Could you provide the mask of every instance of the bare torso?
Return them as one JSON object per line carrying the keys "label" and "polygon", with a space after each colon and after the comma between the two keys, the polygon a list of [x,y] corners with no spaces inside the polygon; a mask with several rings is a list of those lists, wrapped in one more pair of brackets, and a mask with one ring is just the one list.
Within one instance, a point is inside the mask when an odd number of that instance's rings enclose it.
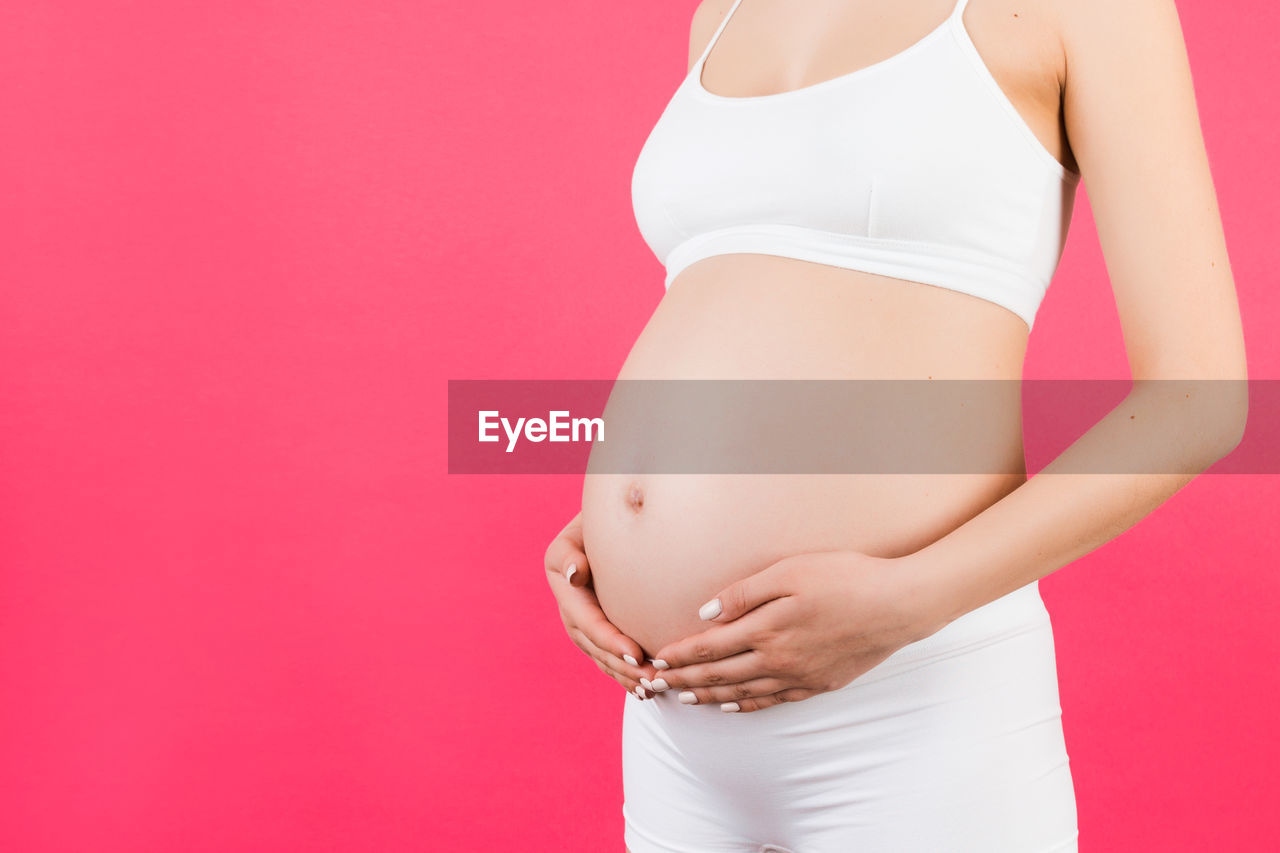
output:
{"label": "bare torso", "polygon": [[[671,641],[704,629],[696,609],[724,586],[790,554],[840,548],[881,556],[905,555],[940,537],[1017,487],[1026,477],[1018,474],[781,475],[729,474],[587,475],[583,495],[583,535],[597,593],[608,618],[650,653]],[[1001,305],[943,288],[782,257],[738,254],[706,257],[678,275],[634,345],[619,379],[1019,379],[1027,342],[1026,324]],[[778,93],[835,77],[894,54],[934,27],[950,11],[950,0],[907,8],[882,0],[879,11],[837,0],[796,4],[746,0],[707,61],[702,81],[709,91],[732,97]],[[965,10],[964,24],[1001,87],[1045,148],[1069,167],[1074,167],[1061,121],[1062,51],[1051,19],[1007,0],[985,0]],[[691,38],[692,56],[698,56],[729,5],[728,0],[705,0]],[[1021,417],[1015,400],[989,418],[1016,427]],[[1009,454],[1020,454],[1020,430],[1006,430]]]}

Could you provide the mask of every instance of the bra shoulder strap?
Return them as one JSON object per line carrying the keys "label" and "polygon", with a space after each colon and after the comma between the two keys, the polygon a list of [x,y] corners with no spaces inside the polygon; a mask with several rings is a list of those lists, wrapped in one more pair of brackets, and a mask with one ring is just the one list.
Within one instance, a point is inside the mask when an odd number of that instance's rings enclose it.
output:
{"label": "bra shoulder strap", "polygon": [[957,0],[949,18],[952,20],[958,20],[960,19],[967,4],[968,0]]}
{"label": "bra shoulder strap", "polygon": [[709,42],[702,52],[694,67],[700,69],[718,40],[729,20],[737,9],[742,0],[734,0],[734,1],[714,32]]}

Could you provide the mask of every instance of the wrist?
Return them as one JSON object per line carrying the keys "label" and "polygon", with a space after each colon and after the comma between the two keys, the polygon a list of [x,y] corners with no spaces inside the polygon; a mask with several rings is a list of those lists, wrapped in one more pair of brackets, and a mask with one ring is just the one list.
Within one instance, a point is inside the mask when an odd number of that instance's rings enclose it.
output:
{"label": "wrist", "polygon": [[901,579],[902,585],[900,594],[908,604],[917,628],[918,639],[923,639],[944,627],[963,613],[955,606],[960,599],[954,588],[955,581],[951,574],[944,571],[943,567],[924,552],[916,552],[896,559],[895,574]]}

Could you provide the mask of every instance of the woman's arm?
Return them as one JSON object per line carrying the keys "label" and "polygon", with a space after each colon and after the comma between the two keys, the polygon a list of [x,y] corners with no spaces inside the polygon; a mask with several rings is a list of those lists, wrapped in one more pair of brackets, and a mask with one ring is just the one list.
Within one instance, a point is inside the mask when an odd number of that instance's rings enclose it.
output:
{"label": "woman's arm", "polygon": [[1067,69],[1063,106],[1068,136],[1086,186],[1113,290],[1135,387],[1126,399],[1037,475],[974,518],[908,558],[919,569],[917,589],[938,619],[946,622],[1048,574],[1126,531],[1241,441],[1247,411],[1246,362],[1239,311],[1217,201],[1201,131],[1186,49],[1173,0],[1073,0],[1059,3]]}

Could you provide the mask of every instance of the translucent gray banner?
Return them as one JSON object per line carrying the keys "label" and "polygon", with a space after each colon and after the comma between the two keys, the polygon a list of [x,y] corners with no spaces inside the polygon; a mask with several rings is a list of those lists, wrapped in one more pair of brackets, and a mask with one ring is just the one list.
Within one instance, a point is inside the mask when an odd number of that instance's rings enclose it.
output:
{"label": "translucent gray banner", "polygon": [[450,473],[741,474],[1016,474],[1041,468],[1054,473],[1280,473],[1277,416],[1280,412],[1280,380],[756,380],[451,380],[449,391]]}

